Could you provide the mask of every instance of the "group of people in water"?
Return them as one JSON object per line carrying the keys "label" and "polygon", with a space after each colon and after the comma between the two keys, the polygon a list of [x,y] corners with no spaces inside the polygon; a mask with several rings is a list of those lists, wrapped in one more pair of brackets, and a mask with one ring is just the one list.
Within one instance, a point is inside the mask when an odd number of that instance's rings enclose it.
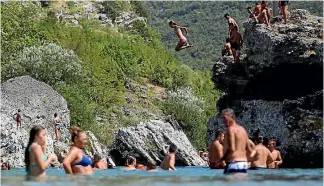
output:
{"label": "group of people in water", "polygon": [[[250,140],[246,131],[242,126],[237,123],[234,110],[230,109],[223,109],[222,116],[226,132],[216,131],[215,140],[209,145],[209,154],[201,153],[202,157],[209,162],[210,169],[224,169],[224,174],[241,173],[247,173],[247,169],[276,169],[283,162],[279,151],[275,149],[276,145],[276,141],[272,139],[268,141],[268,149],[263,144],[263,136]],[[62,161],[62,166],[67,174],[93,174],[94,170],[108,169],[109,167],[105,161],[96,153],[93,159],[86,155],[84,151],[87,144],[87,135],[83,130],[77,127],[71,127],[71,137],[72,145],[69,151]],[[25,160],[27,175],[39,177],[46,175],[46,169],[52,163],[58,160],[55,154],[46,155],[46,130],[43,126],[35,125],[30,131],[29,141],[25,151]],[[132,156],[127,156],[123,170],[145,169],[150,172],[157,172],[157,162],[149,158],[145,166],[136,162],[136,158]],[[177,147],[172,143],[169,148],[169,152],[164,158],[159,167],[164,170],[176,170],[175,166]]]}
{"label": "group of people in water", "polygon": [[246,131],[242,126],[237,123],[235,115],[234,110],[230,109],[226,109],[222,111],[222,116],[226,130],[225,133],[221,131],[217,131],[215,135],[215,140],[210,144],[209,148],[208,157],[209,167],[212,169],[224,169],[224,173],[247,173],[248,169],[252,170],[265,169],[277,169],[279,165],[283,163],[280,152],[275,149],[276,145],[276,141],[273,139],[268,140],[268,148],[263,145],[264,140],[262,136],[257,137],[250,140]]}

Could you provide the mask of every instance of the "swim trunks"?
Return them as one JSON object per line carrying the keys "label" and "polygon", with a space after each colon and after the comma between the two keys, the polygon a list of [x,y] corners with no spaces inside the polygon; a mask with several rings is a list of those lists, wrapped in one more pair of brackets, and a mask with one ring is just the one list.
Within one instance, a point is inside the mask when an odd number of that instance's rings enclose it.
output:
{"label": "swim trunks", "polygon": [[210,169],[223,169],[223,168],[219,163],[217,166],[216,162],[210,162],[210,166],[209,164]]}
{"label": "swim trunks", "polygon": [[224,169],[224,174],[239,173],[247,173],[248,165],[248,163],[244,161],[239,161],[237,162],[228,162],[226,163],[226,167]]}
{"label": "swim trunks", "polygon": [[289,1],[280,1],[280,5],[283,6],[287,6]]}
{"label": "swim trunks", "polygon": [[266,169],[266,167],[260,166],[252,166],[254,167],[250,167],[249,170],[255,170]]}
{"label": "swim trunks", "polygon": [[235,43],[229,43],[231,44],[231,48],[237,50],[241,49],[240,48],[239,44]]}

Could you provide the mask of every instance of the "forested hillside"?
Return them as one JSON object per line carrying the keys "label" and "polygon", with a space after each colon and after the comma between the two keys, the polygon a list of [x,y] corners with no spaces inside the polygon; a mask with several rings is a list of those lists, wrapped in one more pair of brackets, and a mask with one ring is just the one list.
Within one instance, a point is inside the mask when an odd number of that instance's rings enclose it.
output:
{"label": "forested hillside", "polygon": [[[40,4],[28,2],[2,2],[1,13],[1,58],[1,81],[3,82],[11,78],[24,75],[29,75],[34,78],[50,85],[66,99],[71,113],[71,126],[76,125],[93,132],[103,144],[111,145],[116,131],[121,127],[132,126],[149,119],[162,118],[170,114],[180,123],[190,140],[196,147],[203,148],[205,144],[206,123],[211,116],[215,114],[215,103],[221,94],[213,88],[210,74],[206,72],[194,71],[175,58],[172,53],[165,50],[157,31],[140,22],[134,22],[132,29],[121,26],[116,26],[103,25],[98,19],[86,18],[84,7],[90,2],[81,3],[47,2]],[[121,14],[126,15],[126,12],[134,12],[139,15],[145,16],[145,9],[139,4],[132,2],[103,2],[103,6],[109,18],[114,21]],[[66,18],[58,18],[56,13],[63,11]],[[68,18],[74,16],[72,24]],[[96,14],[96,8],[92,14]],[[99,3],[94,5],[100,7]]]}
{"label": "forested hillside", "polygon": [[[249,6],[253,6],[255,1],[217,1],[211,2],[207,1],[182,1],[178,2],[172,1],[158,2],[154,1],[144,2],[149,11],[149,24],[161,33],[162,37],[162,43],[166,46],[168,50],[173,52],[182,61],[195,69],[200,69],[209,71],[211,69],[213,61],[221,56],[221,50],[225,42],[227,35],[227,28],[226,19],[224,19],[224,14],[229,13],[238,23],[242,27],[243,22],[247,20],[248,14],[246,8]],[[184,51],[176,52],[174,50],[178,40],[172,29],[167,24],[169,20],[173,20],[180,25],[188,27],[189,31],[188,40],[195,46]],[[291,1],[289,4],[289,9],[305,9],[314,15],[323,16],[323,3],[320,1]],[[269,3],[272,7],[272,2]],[[243,29],[241,31],[243,34]]]}

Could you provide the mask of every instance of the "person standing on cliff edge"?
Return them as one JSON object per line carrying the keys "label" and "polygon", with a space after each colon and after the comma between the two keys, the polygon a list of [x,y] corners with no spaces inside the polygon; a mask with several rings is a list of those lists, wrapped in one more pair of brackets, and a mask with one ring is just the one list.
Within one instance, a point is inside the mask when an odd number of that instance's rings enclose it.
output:
{"label": "person standing on cliff edge", "polygon": [[217,161],[218,164],[225,160],[226,166],[224,170],[224,174],[228,174],[247,173],[248,165],[248,158],[254,153],[248,140],[248,135],[245,129],[236,122],[235,113],[233,109],[227,108],[222,111],[222,116],[226,130],[224,144],[224,154],[221,160]]}

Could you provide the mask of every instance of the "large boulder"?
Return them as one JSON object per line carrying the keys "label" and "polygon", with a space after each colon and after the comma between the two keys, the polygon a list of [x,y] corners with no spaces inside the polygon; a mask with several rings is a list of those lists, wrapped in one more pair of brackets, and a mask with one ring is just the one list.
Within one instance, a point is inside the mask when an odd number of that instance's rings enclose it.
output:
{"label": "large boulder", "polygon": [[[70,135],[68,129],[70,125],[70,118],[66,100],[48,85],[42,82],[36,80],[28,76],[22,76],[20,77],[12,78],[5,82],[1,86],[2,99],[1,110],[1,136],[2,140],[1,147],[1,156],[7,156],[10,164],[12,167],[23,166],[25,148],[28,142],[30,129],[35,125],[40,125],[46,128],[47,134],[47,153],[53,153],[54,151],[53,145],[55,137],[54,113],[58,112],[62,120],[61,137],[61,141],[66,142],[70,139]],[[22,129],[17,129],[17,125],[14,116],[18,109],[21,109],[22,119]]]}
{"label": "large boulder", "polygon": [[176,156],[176,165],[196,166],[200,166],[205,165],[204,161],[200,158],[197,152],[193,147],[188,139],[182,130],[176,125],[171,124],[160,120],[151,120],[147,122],[142,122],[135,127],[131,127],[119,129],[114,142],[112,150],[110,152],[111,156],[114,158],[117,165],[124,165],[124,159],[129,155],[136,157],[138,162],[145,163],[148,159],[152,159],[160,163],[161,163],[164,157],[168,152],[169,145],[173,144],[177,146],[178,150]]}

